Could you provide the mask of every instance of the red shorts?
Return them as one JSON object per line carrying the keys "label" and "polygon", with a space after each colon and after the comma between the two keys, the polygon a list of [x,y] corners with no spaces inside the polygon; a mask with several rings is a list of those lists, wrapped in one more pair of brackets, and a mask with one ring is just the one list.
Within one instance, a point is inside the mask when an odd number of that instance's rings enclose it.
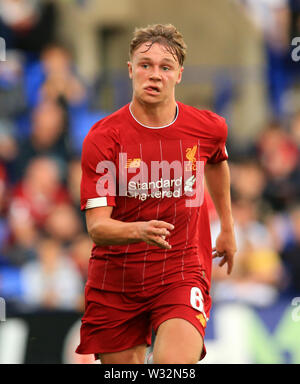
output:
{"label": "red shorts", "polygon": [[[80,332],[80,345],[76,348],[76,353],[83,354],[95,354],[96,359],[99,353],[118,352],[143,344],[151,346],[152,330],[156,333],[160,324],[168,319],[175,318],[185,319],[196,327],[204,340],[206,323],[208,319],[211,305],[211,299],[207,291],[202,284],[198,284],[182,281],[177,283],[156,287],[150,290],[134,293],[119,293],[103,291],[87,286],[85,290],[85,309]],[[204,345],[200,359],[204,358],[206,350]]]}

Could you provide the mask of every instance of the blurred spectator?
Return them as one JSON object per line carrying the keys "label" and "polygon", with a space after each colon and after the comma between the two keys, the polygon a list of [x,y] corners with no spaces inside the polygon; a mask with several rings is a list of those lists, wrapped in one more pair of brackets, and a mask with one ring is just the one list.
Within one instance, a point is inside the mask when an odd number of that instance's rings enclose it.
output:
{"label": "blurred spectator", "polygon": [[273,212],[266,215],[265,222],[269,232],[271,235],[273,248],[276,252],[280,253],[285,246],[291,239],[291,232],[292,232],[289,214],[285,210],[275,213]]}
{"label": "blurred spectator", "polygon": [[79,208],[80,210],[80,194],[81,174],[82,174],[81,167],[81,159],[79,158],[74,158],[68,163],[68,168],[67,183],[70,196],[75,207]]}
{"label": "blurred spectator", "polygon": [[68,136],[66,130],[66,123],[64,110],[56,103],[51,101],[44,101],[34,109],[32,117],[32,128],[30,136],[19,143],[19,153],[16,159],[14,169],[15,177],[18,181],[22,177],[24,170],[32,158],[39,156],[48,156],[54,158],[59,164],[61,172],[65,175],[67,164],[70,154],[68,142]]}
{"label": "blurred spectator", "polygon": [[6,217],[7,205],[7,192],[8,190],[6,181],[7,179],[5,167],[0,163],[0,265],[3,261],[3,251],[8,241],[9,231]]}
{"label": "blurred spectator", "polygon": [[55,35],[56,9],[55,2],[51,0],[37,1],[39,0],[1,0],[0,5],[0,35],[5,38],[8,49],[15,48],[20,49],[28,53],[39,53],[45,45],[54,39]]}
{"label": "blurred spectator", "polygon": [[299,152],[300,150],[300,111],[299,111],[295,113],[292,119],[290,126],[290,132],[291,140],[297,145]]}
{"label": "blurred spectator", "polygon": [[261,32],[264,38],[267,66],[267,71],[266,75],[269,91],[269,97],[271,108],[271,114],[277,119],[283,118],[286,113],[284,109],[284,96],[290,85],[289,65],[290,57],[290,27],[291,23],[290,16],[290,12],[288,0],[237,0],[243,4],[248,15],[253,22]]}
{"label": "blurred spectator", "polygon": [[237,196],[242,197],[246,199],[253,200],[260,199],[264,190],[266,182],[264,172],[258,161],[250,159],[251,160],[245,160],[238,163],[230,163],[231,173],[231,178],[233,191]]}
{"label": "blurred spectator", "polygon": [[27,262],[36,259],[36,249],[35,249],[39,234],[35,225],[33,219],[30,214],[26,209],[20,210],[13,211],[9,218],[8,222],[10,230],[10,240],[9,247],[5,251],[5,255],[6,261],[8,265],[12,265],[20,267]]}
{"label": "blurred spectator", "polygon": [[82,278],[82,280],[85,284],[87,280],[87,275],[90,256],[91,251],[93,244],[92,240],[90,238],[87,234],[82,234],[76,237],[75,237],[73,242],[71,245],[70,250],[70,254],[72,258],[77,266]]}
{"label": "blurred spectator", "polygon": [[21,276],[23,284],[24,301],[30,308],[61,309],[81,309],[81,304],[82,284],[80,275],[72,259],[68,257],[58,241],[52,238],[44,237],[40,239],[37,245],[38,260],[26,264],[21,271]]}
{"label": "blurred spectator", "polygon": [[290,288],[300,293],[300,207],[299,205],[290,210],[291,232],[292,236],[289,242],[283,249],[281,253],[282,259],[287,270],[290,280]]}
{"label": "blurred spectator", "polygon": [[280,210],[287,209],[290,204],[297,202],[300,195],[300,176],[299,159],[300,153],[298,147],[288,134],[284,131],[280,125],[276,124],[270,124],[262,134],[257,143],[258,153],[259,159],[266,174],[267,181],[263,196],[271,205],[274,210]]}
{"label": "blurred spectator", "polygon": [[[219,268],[217,264],[218,258],[213,264],[213,277],[214,281],[212,293],[214,300],[237,300],[259,306],[263,306],[271,304],[276,300],[281,282],[282,272],[282,267],[279,255],[273,248],[271,235],[268,231],[268,229],[263,223],[258,221],[257,217],[259,208],[257,203],[243,198],[238,198],[233,204],[233,215],[235,222],[235,231],[238,251],[235,257],[235,263],[233,271],[230,276],[226,275],[226,270]],[[213,244],[215,244],[216,237],[219,232],[219,221],[212,224],[212,234]]]}
{"label": "blurred spectator", "polygon": [[67,191],[60,181],[60,175],[58,165],[53,159],[45,157],[36,157],[30,161],[29,165],[25,170],[25,174],[23,178],[15,187],[12,194],[9,213],[15,217],[28,215],[33,221],[38,228],[43,228],[46,219],[52,211],[55,206],[61,203],[69,203],[70,199]]}
{"label": "blurred spectator", "polygon": [[45,81],[42,87],[42,97],[46,99],[56,100],[63,99],[67,105],[74,105],[79,104],[86,98],[86,91],[82,83],[74,72],[72,65],[71,56],[67,50],[57,45],[53,45],[46,48],[43,52],[41,59],[45,71],[46,77]]}
{"label": "blurred spectator", "polygon": [[7,187],[6,183],[7,181],[7,177],[6,170],[3,164],[0,163],[0,215],[6,213],[7,195],[6,197]]}
{"label": "blurred spectator", "polygon": [[54,206],[45,221],[44,228],[48,235],[64,244],[70,244],[82,230],[82,224],[80,220],[74,207],[70,204],[63,203]]}
{"label": "blurred spectator", "polygon": [[10,120],[1,120],[0,118],[0,161],[4,162],[7,165],[14,162],[18,154],[18,146],[17,141],[15,137],[15,133],[14,126]]}
{"label": "blurred spectator", "polygon": [[67,107],[81,108],[86,106],[87,100],[87,91],[83,82],[79,77],[77,73],[69,51],[63,46],[59,44],[51,44],[42,51],[40,61],[35,64],[28,70],[26,80],[27,96],[29,105],[33,107],[43,100],[48,100],[61,103]]}
{"label": "blurred spectator", "polygon": [[6,61],[1,62],[0,69],[0,119],[14,119],[26,110],[27,107],[25,98],[25,94],[23,74],[23,64],[24,60],[23,56],[21,52],[13,51],[6,51]]}

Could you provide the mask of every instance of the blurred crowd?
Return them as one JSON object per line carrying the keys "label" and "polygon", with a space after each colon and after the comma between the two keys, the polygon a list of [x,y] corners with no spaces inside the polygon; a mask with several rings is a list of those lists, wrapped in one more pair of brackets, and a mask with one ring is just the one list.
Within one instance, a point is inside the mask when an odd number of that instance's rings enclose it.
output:
{"label": "blurred crowd", "polygon": [[[291,296],[300,294],[300,88],[300,64],[291,59],[291,52],[295,47],[291,46],[292,39],[300,35],[300,0],[237,0],[242,9],[261,33],[265,50],[266,64],[265,78],[269,108],[269,122],[261,128],[260,133],[254,142],[249,142],[247,148],[239,149],[234,142],[229,142],[230,149],[232,188],[232,204],[238,250],[236,255],[234,271],[229,278],[226,274],[226,270],[219,268],[217,259],[213,264],[213,296],[216,301],[237,300],[258,306],[272,305],[281,295]],[[219,223],[212,208],[211,212],[212,230],[212,241],[215,242],[219,229]],[[251,119],[251,110],[246,118]]]}
{"label": "blurred crowd", "polygon": [[[7,49],[6,61],[0,63],[0,295],[13,307],[25,310],[47,308],[83,310],[83,295],[89,257],[92,244],[86,232],[84,216],[80,211],[80,180],[81,176],[80,159],[82,141],[92,124],[105,115],[102,111],[91,111],[93,91],[78,74],[71,52],[55,40],[56,12],[54,2],[0,0],[0,36],[5,38]],[[220,269],[214,261],[212,295],[216,301],[232,299],[245,301],[257,305],[270,305],[281,294],[300,291],[300,109],[286,110],[282,100],[285,88],[280,88],[280,98],[276,97],[273,88],[278,86],[270,81],[270,96],[271,113],[270,122],[262,128],[260,136],[241,154],[232,142],[228,142],[232,154],[230,162],[232,178],[232,201],[238,250],[233,274],[229,278],[224,268]],[[214,243],[220,226],[211,205],[212,238]]]}
{"label": "blurred crowd", "polygon": [[246,14],[262,36],[265,53],[266,69],[265,78],[269,96],[269,102],[273,117],[277,119],[287,118],[288,115],[293,112],[296,104],[294,98],[298,96],[293,94],[294,84],[298,80],[298,87],[300,74],[299,67],[299,62],[291,61],[291,52],[295,47],[290,44],[294,37],[300,37],[300,0],[234,0],[242,6]]}
{"label": "blurred crowd", "polygon": [[86,232],[84,218],[80,210],[80,180],[81,176],[80,155],[82,140],[94,121],[102,117],[100,112],[93,116],[89,109],[89,88],[77,73],[70,51],[55,40],[56,11],[54,2],[24,1],[3,0],[0,4],[0,36],[5,38],[7,50],[6,61],[0,63],[0,296],[5,298],[8,304],[26,310],[38,308],[76,309],[82,310],[84,285],[86,278],[88,261],[92,244]]}

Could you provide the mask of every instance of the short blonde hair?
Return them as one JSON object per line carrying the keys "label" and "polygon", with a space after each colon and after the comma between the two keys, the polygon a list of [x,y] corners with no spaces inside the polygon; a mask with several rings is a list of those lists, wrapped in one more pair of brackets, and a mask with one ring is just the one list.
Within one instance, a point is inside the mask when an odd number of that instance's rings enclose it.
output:
{"label": "short blonde hair", "polygon": [[136,28],[133,35],[133,38],[130,44],[130,50],[129,54],[131,59],[134,52],[138,47],[145,43],[149,43],[149,50],[155,42],[160,44],[166,47],[166,48],[172,55],[176,57],[180,65],[182,66],[185,60],[187,47],[180,32],[171,24],[161,25],[163,24],[157,24],[153,25],[150,25],[144,28]]}

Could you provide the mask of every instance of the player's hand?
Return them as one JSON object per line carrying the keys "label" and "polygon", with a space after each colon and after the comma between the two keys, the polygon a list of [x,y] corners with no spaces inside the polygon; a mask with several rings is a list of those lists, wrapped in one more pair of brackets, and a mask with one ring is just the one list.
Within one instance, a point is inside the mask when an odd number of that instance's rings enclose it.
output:
{"label": "player's hand", "polygon": [[140,240],[145,242],[150,245],[158,246],[159,248],[166,249],[171,249],[171,246],[166,239],[170,236],[170,232],[175,228],[172,224],[162,221],[154,220],[146,222],[138,222],[137,224],[138,236]]}
{"label": "player's hand", "polygon": [[216,247],[212,249],[213,253],[213,258],[220,257],[222,258],[218,265],[221,267],[227,263],[227,274],[230,274],[232,272],[234,260],[234,256],[237,250],[234,232],[235,231],[232,230],[228,231],[221,231],[221,232],[217,238],[216,243]]}

